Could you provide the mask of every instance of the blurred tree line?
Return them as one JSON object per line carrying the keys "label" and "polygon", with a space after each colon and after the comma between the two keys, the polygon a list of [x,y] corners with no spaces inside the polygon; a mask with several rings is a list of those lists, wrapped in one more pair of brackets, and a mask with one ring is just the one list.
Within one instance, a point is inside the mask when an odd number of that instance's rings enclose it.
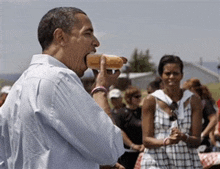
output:
{"label": "blurred tree line", "polygon": [[149,49],[148,48],[145,52],[141,51],[139,52],[137,48],[136,47],[131,57],[131,60],[128,62],[129,64],[130,65],[126,67],[125,72],[155,72],[156,70],[155,64],[152,62],[151,61],[151,57]]}

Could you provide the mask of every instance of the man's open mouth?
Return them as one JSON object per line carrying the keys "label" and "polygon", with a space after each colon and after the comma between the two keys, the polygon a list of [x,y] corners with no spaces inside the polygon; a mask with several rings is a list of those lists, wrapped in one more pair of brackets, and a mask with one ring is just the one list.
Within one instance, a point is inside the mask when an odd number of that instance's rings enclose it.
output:
{"label": "man's open mouth", "polygon": [[84,57],[84,61],[86,66],[88,67],[87,64],[87,56],[90,54],[94,54],[96,52],[93,51],[89,53],[87,53]]}

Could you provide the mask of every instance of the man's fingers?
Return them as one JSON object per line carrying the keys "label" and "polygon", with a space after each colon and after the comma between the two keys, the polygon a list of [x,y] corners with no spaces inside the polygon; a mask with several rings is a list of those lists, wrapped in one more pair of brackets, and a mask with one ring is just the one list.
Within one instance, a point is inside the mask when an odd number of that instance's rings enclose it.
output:
{"label": "man's fingers", "polygon": [[106,70],[106,59],[104,55],[101,56],[100,65],[100,70],[101,72],[105,72]]}
{"label": "man's fingers", "polygon": [[122,72],[119,70],[115,70],[114,74],[117,78],[120,74]]}
{"label": "man's fingers", "polygon": [[107,74],[113,74],[113,70],[107,69]]}
{"label": "man's fingers", "polygon": [[95,77],[96,78],[98,74],[98,70],[92,69],[93,73]]}

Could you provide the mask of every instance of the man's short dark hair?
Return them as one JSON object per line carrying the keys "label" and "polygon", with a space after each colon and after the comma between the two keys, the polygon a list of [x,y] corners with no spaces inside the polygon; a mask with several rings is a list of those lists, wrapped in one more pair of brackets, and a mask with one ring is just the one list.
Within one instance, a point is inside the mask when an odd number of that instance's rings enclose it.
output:
{"label": "man's short dark hair", "polygon": [[73,7],[57,7],[59,8],[54,8],[48,11],[42,18],[39,24],[38,29],[38,39],[43,51],[48,48],[51,44],[53,40],[53,35],[54,31],[58,28],[60,28],[66,33],[70,33],[73,27],[76,20],[74,16],[78,13],[81,13],[86,15],[86,13],[80,9]]}

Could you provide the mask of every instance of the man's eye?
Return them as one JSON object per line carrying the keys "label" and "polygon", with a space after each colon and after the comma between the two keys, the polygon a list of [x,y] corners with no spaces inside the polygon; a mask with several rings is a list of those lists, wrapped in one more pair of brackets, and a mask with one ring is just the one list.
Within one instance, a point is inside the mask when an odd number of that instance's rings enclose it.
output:
{"label": "man's eye", "polygon": [[180,74],[177,72],[172,73],[177,76],[178,75]]}

